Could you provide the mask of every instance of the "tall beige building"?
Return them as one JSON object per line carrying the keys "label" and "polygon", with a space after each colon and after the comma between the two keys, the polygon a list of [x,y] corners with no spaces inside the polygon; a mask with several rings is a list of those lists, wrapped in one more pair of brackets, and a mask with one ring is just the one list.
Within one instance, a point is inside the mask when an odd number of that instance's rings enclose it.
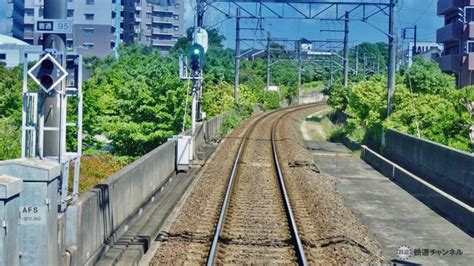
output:
{"label": "tall beige building", "polygon": [[184,36],[184,0],[160,0],[151,2],[147,0],[126,0],[123,13],[123,40],[127,43],[140,43],[146,45],[150,45],[166,53],[170,50],[178,38]]}

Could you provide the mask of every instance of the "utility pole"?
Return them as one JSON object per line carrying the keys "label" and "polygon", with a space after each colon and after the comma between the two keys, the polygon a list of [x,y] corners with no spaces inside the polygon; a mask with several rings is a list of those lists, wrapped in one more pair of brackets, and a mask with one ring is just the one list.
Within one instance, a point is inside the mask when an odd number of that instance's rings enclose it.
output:
{"label": "utility pole", "polygon": [[380,74],[380,53],[381,52],[377,51],[377,73]]}
{"label": "utility pole", "polygon": [[363,72],[364,79],[366,79],[367,73],[367,59],[365,51],[363,54],[363,70],[364,74]]}
{"label": "utility pole", "polygon": [[359,48],[357,44],[355,47],[355,74],[357,77],[359,70],[359,50],[358,52]]}
{"label": "utility pole", "polygon": [[[45,130],[44,134],[40,134],[40,143],[43,143],[42,148],[40,151],[40,158],[45,157],[57,157],[60,162],[63,158],[66,151],[65,143],[66,133],[65,127],[61,127],[65,124],[66,114],[65,110],[67,110],[65,106],[67,97],[65,93],[59,95],[58,91],[64,91],[65,87],[65,82],[61,82],[58,86],[60,88],[56,92],[54,89],[50,94],[45,94],[44,102],[42,112],[40,116],[45,128],[57,128],[61,130]],[[56,49],[61,55],[59,62],[65,69],[66,63],[66,47],[65,43],[66,39],[66,34],[51,34],[43,34],[43,49]],[[67,19],[67,1],[59,0],[44,0],[44,19]]]}
{"label": "utility pole", "polygon": [[346,11],[345,15],[345,19],[344,38],[344,87],[348,87],[349,71],[349,16],[350,12]]}
{"label": "utility pole", "polygon": [[297,47],[298,65],[298,103],[301,95],[300,92],[301,92],[302,76],[302,67],[301,62],[302,64],[301,51],[301,47],[302,43],[301,38],[298,42],[297,40]]}
{"label": "utility pole", "polygon": [[[412,40],[413,40],[413,46],[408,48],[409,54],[411,51],[411,56],[409,56],[408,65],[411,66],[413,59],[417,54],[417,25],[412,26],[414,27],[407,27],[402,29],[402,40],[407,40],[405,39]],[[407,30],[413,30],[413,37],[408,37],[407,34]],[[403,50],[403,41],[402,44],[402,52],[404,55]]]}
{"label": "utility pole", "polygon": [[120,36],[121,26],[120,28],[121,20],[121,15],[120,17],[121,11],[121,6],[122,8],[121,1],[116,0],[115,7],[115,36],[114,55],[117,60],[119,57],[119,52],[118,52],[120,41]]}
{"label": "utility pole", "polygon": [[333,67],[334,55],[331,55],[330,60],[330,86],[334,85],[333,84]]}
{"label": "utility pole", "polygon": [[414,42],[413,53],[413,57],[415,57],[417,53],[417,25],[415,25],[414,28]]}
{"label": "utility pole", "polygon": [[267,70],[267,80],[266,84],[267,90],[269,90],[270,82],[270,40],[271,42],[270,38],[271,38],[270,32],[267,32]]}
{"label": "utility pole", "polygon": [[389,24],[388,43],[389,41],[388,50],[388,81],[387,110],[387,116],[390,116],[393,106],[393,98],[395,87],[395,79],[396,57],[396,37],[395,20],[395,12],[396,0],[390,0],[389,11]]}
{"label": "utility pole", "polygon": [[[191,120],[191,130],[192,136],[195,136],[196,130],[196,125],[197,121],[202,115],[201,104],[202,82],[202,68],[198,71],[192,71],[192,87]],[[196,20],[196,25],[197,29],[201,29],[203,26],[205,9],[204,4],[202,0],[198,0],[196,9],[197,13]],[[194,30],[196,34],[196,27]],[[196,42],[193,40],[193,44]],[[196,35],[194,33],[194,38]]]}
{"label": "utility pole", "polygon": [[235,57],[235,74],[234,95],[234,99],[237,100],[238,98],[239,86],[240,80],[239,82],[240,68],[240,8],[236,8],[236,41],[235,48],[236,46]]}

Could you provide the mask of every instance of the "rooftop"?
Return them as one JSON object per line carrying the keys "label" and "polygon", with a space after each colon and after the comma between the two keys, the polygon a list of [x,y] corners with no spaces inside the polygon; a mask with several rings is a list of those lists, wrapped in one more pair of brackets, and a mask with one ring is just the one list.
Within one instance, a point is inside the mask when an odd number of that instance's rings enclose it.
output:
{"label": "rooftop", "polygon": [[20,40],[7,35],[0,34],[0,45],[10,44],[17,45],[25,45],[25,46],[29,45],[29,44]]}

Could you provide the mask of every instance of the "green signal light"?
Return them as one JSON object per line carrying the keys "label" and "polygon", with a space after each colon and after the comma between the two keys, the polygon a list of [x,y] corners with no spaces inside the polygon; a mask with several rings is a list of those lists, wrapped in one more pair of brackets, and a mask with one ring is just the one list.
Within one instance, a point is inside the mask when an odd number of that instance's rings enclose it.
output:
{"label": "green signal light", "polygon": [[194,49],[194,54],[198,55],[200,52],[200,50],[198,49]]}

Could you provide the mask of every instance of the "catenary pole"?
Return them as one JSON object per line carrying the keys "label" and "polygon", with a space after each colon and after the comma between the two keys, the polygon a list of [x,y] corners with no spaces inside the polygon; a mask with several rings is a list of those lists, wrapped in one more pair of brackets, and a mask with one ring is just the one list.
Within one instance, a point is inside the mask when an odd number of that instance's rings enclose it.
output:
{"label": "catenary pole", "polygon": [[346,12],[345,14],[345,18],[344,37],[344,71],[343,69],[344,75],[344,86],[346,87],[348,86],[349,72],[349,12]]}
{"label": "catenary pole", "polygon": [[240,79],[239,81],[240,69],[240,19],[240,8],[236,8],[236,41],[235,48],[236,46],[235,55],[235,73],[234,94],[234,99],[238,99],[239,87]]}

